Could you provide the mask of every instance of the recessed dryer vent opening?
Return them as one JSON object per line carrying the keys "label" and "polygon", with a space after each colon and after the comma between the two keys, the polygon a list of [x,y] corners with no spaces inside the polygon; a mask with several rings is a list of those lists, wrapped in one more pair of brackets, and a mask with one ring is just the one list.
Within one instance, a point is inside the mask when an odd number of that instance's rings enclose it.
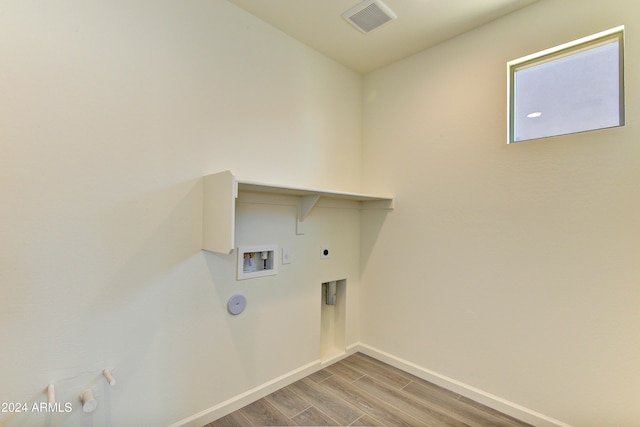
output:
{"label": "recessed dryer vent opening", "polygon": [[321,341],[320,349],[321,351],[320,358],[322,362],[328,362],[345,354],[346,350],[346,279],[322,283],[321,296],[321,332],[320,337]]}

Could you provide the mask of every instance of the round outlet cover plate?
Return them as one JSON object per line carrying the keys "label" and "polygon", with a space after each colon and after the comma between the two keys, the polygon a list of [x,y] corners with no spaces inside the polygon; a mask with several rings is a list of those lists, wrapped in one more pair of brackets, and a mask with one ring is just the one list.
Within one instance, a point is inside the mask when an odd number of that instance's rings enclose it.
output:
{"label": "round outlet cover plate", "polygon": [[228,304],[228,309],[231,314],[237,315],[243,312],[246,306],[246,299],[244,295],[239,294],[235,294],[229,299]]}

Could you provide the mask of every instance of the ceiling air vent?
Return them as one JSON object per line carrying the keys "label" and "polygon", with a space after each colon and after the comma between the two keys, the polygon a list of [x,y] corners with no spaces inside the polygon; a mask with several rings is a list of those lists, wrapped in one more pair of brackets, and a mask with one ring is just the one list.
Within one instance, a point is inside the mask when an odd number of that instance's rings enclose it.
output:
{"label": "ceiling air vent", "polygon": [[355,27],[364,33],[367,33],[397,18],[397,15],[387,6],[380,0],[365,0],[342,14],[343,17]]}

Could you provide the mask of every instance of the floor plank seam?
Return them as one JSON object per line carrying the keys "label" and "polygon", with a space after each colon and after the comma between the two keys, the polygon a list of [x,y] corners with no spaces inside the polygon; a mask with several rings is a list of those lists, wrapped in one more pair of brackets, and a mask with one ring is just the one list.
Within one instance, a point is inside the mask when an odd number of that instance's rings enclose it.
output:
{"label": "floor plank seam", "polygon": [[[381,422],[377,419],[370,415],[365,413],[357,419],[350,424],[348,425],[351,426],[355,426],[357,422],[358,422],[363,419],[369,418],[375,421],[375,426],[380,427],[387,427],[386,424],[385,424]],[[362,425],[364,424],[359,424]]]}
{"label": "floor plank seam", "polygon": [[[415,425],[424,425],[413,415],[410,414],[404,410],[399,408],[388,402],[386,402],[381,398],[374,395],[356,385],[360,396],[356,395],[351,397],[358,405],[359,408],[371,417],[375,417],[376,413],[383,411],[385,407],[387,407],[393,410],[397,413],[394,417],[402,419],[404,418],[403,422],[414,420],[416,421]],[[411,423],[405,425],[414,425],[412,421]],[[364,377],[372,378],[366,375],[365,374]]]}
{"label": "floor plank seam", "polygon": [[312,404],[311,406],[309,406],[303,410],[289,417],[289,419],[292,419],[300,415],[310,409],[314,407]]}
{"label": "floor plank seam", "polygon": [[354,384],[357,381],[367,376],[363,374],[364,375],[362,375],[354,380],[350,382],[352,383],[350,384]]}
{"label": "floor plank seam", "polygon": [[334,423],[333,425],[338,426],[342,426],[342,424],[333,419],[330,415],[323,411],[318,408],[315,408],[317,411],[321,413]]}

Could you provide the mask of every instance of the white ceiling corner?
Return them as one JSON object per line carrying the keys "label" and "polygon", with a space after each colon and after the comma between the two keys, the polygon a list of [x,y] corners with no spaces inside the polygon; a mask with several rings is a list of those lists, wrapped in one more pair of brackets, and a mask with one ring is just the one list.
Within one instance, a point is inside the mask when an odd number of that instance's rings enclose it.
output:
{"label": "white ceiling corner", "polygon": [[294,38],[357,72],[364,74],[421,51],[533,3],[538,0],[383,0],[386,5],[398,15],[397,19],[367,34],[358,31],[340,15],[357,4],[361,0],[227,0]]}

